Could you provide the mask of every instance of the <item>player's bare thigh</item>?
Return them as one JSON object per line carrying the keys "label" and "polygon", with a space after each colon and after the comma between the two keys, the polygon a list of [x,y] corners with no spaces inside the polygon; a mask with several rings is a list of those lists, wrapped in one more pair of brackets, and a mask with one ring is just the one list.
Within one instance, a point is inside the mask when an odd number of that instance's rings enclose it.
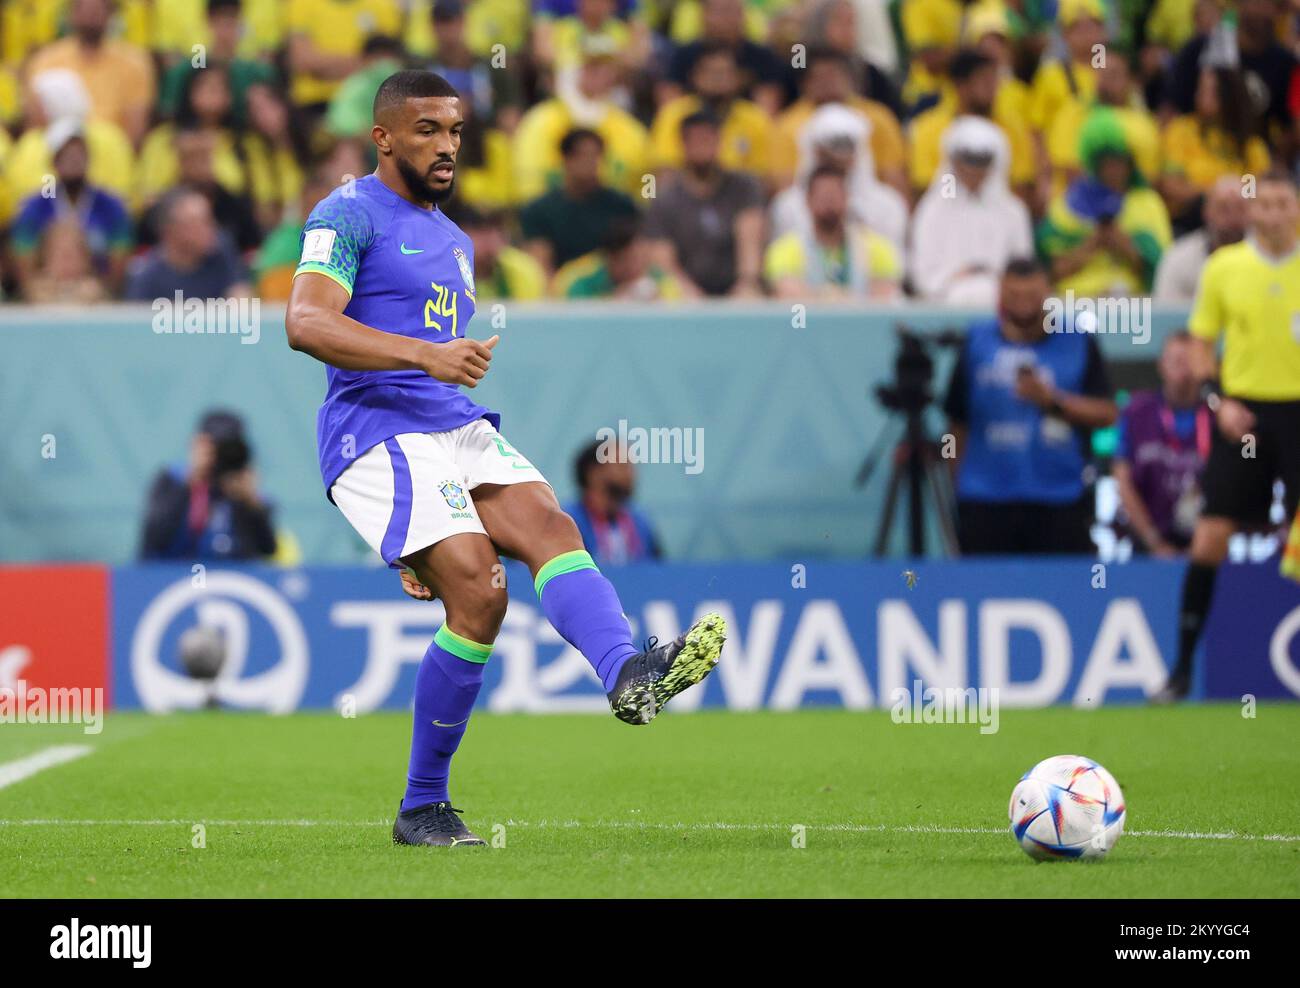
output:
{"label": "player's bare thigh", "polygon": [[473,497],[480,519],[492,542],[502,554],[524,562],[534,575],[545,563],[559,555],[584,548],[577,526],[561,508],[549,484],[538,482],[506,485],[482,484],[474,488]]}
{"label": "player's bare thigh", "polygon": [[400,562],[412,569],[421,583],[445,604],[447,625],[451,631],[476,642],[491,643],[495,638],[505,615],[508,600],[503,581],[499,579],[499,557],[491,539],[479,533],[459,533],[403,557]]}

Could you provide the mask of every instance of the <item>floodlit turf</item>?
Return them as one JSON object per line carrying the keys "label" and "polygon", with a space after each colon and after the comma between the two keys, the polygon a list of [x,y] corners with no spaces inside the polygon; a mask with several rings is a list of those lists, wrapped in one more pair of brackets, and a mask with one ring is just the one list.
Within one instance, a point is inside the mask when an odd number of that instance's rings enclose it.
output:
{"label": "floodlit turf", "polygon": [[[1300,705],[1262,705],[1251,720],[1233,706],[1003,712],[1000,733],[982,737],[975,726],[894,725],[886,712],[669,713],[644,729],[605,716],[476,716],[457,761],[452,793],[470,825],[486,838],[504,835],[502,848],[443,850],[391,846],[388,831],[404,777],[409,718],[395,713],[348,719],[326,714],[273,717],[224,713],[169,716],[111,715],[101,736],[85,737],[73,726],[0,726],[0,765],[56,744],[90,744],[93,752],[0,790],[0,896],[448,896],[1013,896],[1189,897],[1300,896]],[[1122,785],[1129,807],[1127,834],[1103,862],[1031,863],[1005,831],[1008,796],[1020,775],[1042,756],[1082,753],[1107,765]],[[795,825],[806,826],[806,848],[793,847]],[[206,847],[193,847],[196,824],[206,826]]]}

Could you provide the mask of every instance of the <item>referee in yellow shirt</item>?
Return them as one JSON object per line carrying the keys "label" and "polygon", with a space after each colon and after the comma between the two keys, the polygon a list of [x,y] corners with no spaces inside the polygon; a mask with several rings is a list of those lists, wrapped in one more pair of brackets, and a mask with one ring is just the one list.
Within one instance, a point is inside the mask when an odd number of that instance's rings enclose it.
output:
{"label": "referee in yellow shirt", "polygon": [[[1202,392],[1216,416],[1218,426],[1202,479],[1204,506],[1194,532],[1182,594],[1177,665],[1164,688],[1152,698],[1157,703],[1183,699],[1190,690],[1194,651],[1211,602],[1217,568],[1226,556],[1229,537],[1238,529],[1267,527],[1275,480],[1284,482],[1286,518],[1294,517],[1300,495],[1300,246],[1296,228],[1300,221],[1300,200],[1293,177],[1281,172],[1261,176],[1248,211],[1251,230],[1244,241],[1216,250],[1203,269],[1188,327],[1197,342],[1196,359],[1205,384]],[[1215,345],[1222,336],[1221,384],[1214,379]]]}

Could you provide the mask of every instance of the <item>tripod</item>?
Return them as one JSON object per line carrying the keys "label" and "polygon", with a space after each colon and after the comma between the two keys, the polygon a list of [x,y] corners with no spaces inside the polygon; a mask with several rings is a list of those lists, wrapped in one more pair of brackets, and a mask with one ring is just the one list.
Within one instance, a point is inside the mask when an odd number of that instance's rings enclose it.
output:
{"label": "tripod", "polygon": [[[942,547],[947,556],[958,556],[959,551],[955,522],[955,499],[948,467],[942,456],[939,444],[928,437],[923,426],[923,407],[905,409],[906,419],[903,435],[892,444],[891,466],[884,510],[877,527],[873,550],[875,556],[884,556],[893,527],[899,501],[905,486],[907,495],[909,553],[916,558],[925,554],[925,518],[927,489],[938,523]],[[867,483],[884,454],[889,438],[888,431],[882,431],[880,440],[864,460],[854,484],[860,488]]]}

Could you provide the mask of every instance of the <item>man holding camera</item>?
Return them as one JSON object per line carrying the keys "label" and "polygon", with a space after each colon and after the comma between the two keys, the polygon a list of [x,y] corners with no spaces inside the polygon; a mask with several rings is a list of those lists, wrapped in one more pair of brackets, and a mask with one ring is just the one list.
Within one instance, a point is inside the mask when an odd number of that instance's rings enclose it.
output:
{"label": "man holding camera", "polygon": [[177,465],[163,469],[155,479],[148,497],[140,554],[142,559],[247,560],[268,557],[277,551],[271,508],[260,496],[242,420],[232,412],[217,410],[205,413],[191,442],[188,471]]}
{"label": "man holding camera", "polygon": [[1049,331],[1046,305],[1050,286],[1046,271],[1036,259],[1011,260],[1001,278],[999,316],[972,324],[952,375],[944,405],[952,440],[945,439],[944,456],[955,456],[959,544],[963,554],[1087,554],[1094,551],[1089,532],[1093,514],[1086,495],[1084,472],[1088,455],[1088,430],[1110,426],[1118,415],[1095,336],[1070,322]]}

